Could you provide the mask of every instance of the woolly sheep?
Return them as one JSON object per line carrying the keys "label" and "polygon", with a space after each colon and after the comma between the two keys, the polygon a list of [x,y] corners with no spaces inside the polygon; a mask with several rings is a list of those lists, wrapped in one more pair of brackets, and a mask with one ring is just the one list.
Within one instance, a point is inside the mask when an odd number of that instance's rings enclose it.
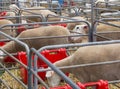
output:
{"label": "woolly sheep", "polygon": [[[13,12],[7,12],[6,16],[10,16],[15,17],[17,13],[18,14],[20,12],[20,8],[16,5],[15,4],[11,4],[9,7],[10,11],[15,11]],[[27,23],[26,19],[24,18],[22,18],[21,21],[22,25],[23,24]],[[10,20],[14,23],[16,23],[16,19],[14,18]],[[24,16],[22,13],[21,16]]]}
{"label": "woolly sheep", "polygon": [[[48,17],[48,21],[60,21],[60,18],[57,17],[56,19],[54,16],[58,16],[57,14],[51,11],[46,9],[46,8],[43,7],[41,8],[41,7],[32,7],[27,9],[40,9],[40,10],[30,10],[30,11],[32,11],[33,13],[40,14],[46,18],[47,18],[47,15],[55,15],[51,17]],[[31,17],[30,20],[35,21],[35,22],[41,22],[42,21],[42,19],[38,19],[38,17],[37,18],[34,18],[32,19]],[[23,12],[23,15],[34,15],[30,13],[27,13],[27,12]],[[29,11],[29,10],[28,10]]]}
{"label": "woolly sheep", "polygon": [[[80,47],[76,52],[71,55],[67,57],[62,60],[58,61],[52,64],[55,65],[57,67],[69,66],[73,65],[77,65],[91,63],[102,62],[109,61],[120,60],[120,49],[119,51],[120,47],[120,44],[110,44],[106,45],[98,45],[94,46]],[[83,67],[66,69],[61,69],[62,72],[66,73],[70,73],[74,74],[77,79],[78,79],[83,83],[88,82],[92,82],[90,81],[94,82],[99,80],[100,79],[109,80],[107,81],[119,80],[120,78],[119,73],[120,75],[120,69],[119,71],[120,63],[116,63],[114,64],[101,65],[93,66]],[[55,73],[55,72],[51,70],[46,72],[46,76],[48,80],[49,85],[53,87],[58,85],[60,81],[61,77],[56,74],[58,73]]]}
{"label": "woolly sheep", "polygon": [[[13,31],[13,28],[9,26],[10,27],[4,27],[3,30],[0,30],[3,32],[14,37],[16,36],[16,33],[14,29]],[[4,25],[8,25],[13,24],[10,20],[5,19],[1,19],[0,22],[0,26]],[[0,39],[4,39],[5,37],[1,35],[0,34]]]}
{"label": "woolly sheep", "polygon": [[[79,34],[77,35],[83,34],[81,35],[86,35],[86,33],[88,29],[86,25],[76,25],[74,29],[72,30],[71,35],[76,35]],[[79,36],[75,37],[70,37],[71,44],[72,43],[83,43],[88,42],[88,37],[84,36]]]}
{"label": "woolly sheep", "polygon": [[[7,11],[5,16],[15,17],[16,15],[16,13],[11,11]],[[27,23],[26,19],[24,18],[22,18],[21,21],[22,25],[23,24]],[[13,22],[14,23],[16,23],[16,18],[10,18],[9,20]],[[22,14],[21,16],[23,16]]]}
{"label": "woolly sheep", "polygon": [[[82,22],[75,22],[73,23],[67,23],[67,27],[69,30],[73,30],[77,24],[78,25],[85,24]],[[86,21],[86,18],[78,16],[70,18],[76,20]],[[71,21],[72,21],[72,20],[71,19]]]}
{"label": "woolly sheep", "polygon": [[[57,14],[49,10],[48,10],[44,7],[39,6],[41,7],[35,7],[25,8],[28,9],[27,11],[33,12],[31,13],[24,11],[23,9],[22,13],[24,16],[33,15],[33,14],[32,13],[34,13],[36,13],[34,15],[37,14],[35,15],[40,15],[40,14],[46,18],[48,16],[46,15],[52,14],[50,15],[59,16]],[[42,18],[38,19],[38,17],[36,18],[29,17],[28,19],[35,22],[41,22],[42,20]],[[16,11],[17,12],[21,11],[20,10],[20,8],[19,8],[14,4],[9,6],[11,7],[10,8]],[[48,21],[60,21],[60,18],[54,18],[56,17],[52,18],[49,18]],[[15,8],[16,8],[16,9],[15,10]],[[30,9],[31,10],[29,10],[29,9]],[[35,11],[35,9],[36,9],[36,10]],[[38,11],[38,9],[39,9],[39,10]]]}
{"label": "woolly sheep", "polygon": [[[102,24],[98,24],[96,29],[98,33],[99,32],[110,32],[111,31],[113,33],[101,34],[97,33],[100,35],[111,39],[114,40],[120,39],[120,31],[119,33],[120,29],[120,28],[108,25]],[[120,26],[120,21],[111,21],[107,22],[109,23]],[[97,41],[104,41],[106,39],[98,37],[97,36]],[[119,31],[115,33],[114,34],[115,31]]]}
{"label": "woolly sheep", "polygon": [[[120,0],[108,0],[108,3],[109,4],[104,3],[107,2],[106,0],[97,0],[95,3],[98,8],[106,8],[107,4],[108,6],[109,7],[107,8],[112,9],[120,10],[120,5],[119,7],[120,1]],[[102,13],[104,10],[101,10]],[[107,11],[106,9],[105,11]],[[109,11],[111,10],[107,10]]]}
{"label": "woolly sheep", "polygon": [[[47,37],[52,36],[61,36],[65,35],[63,36],[67,35],[66,36],[70,35],[70,34],[69,30],[61,26],[43,26],[38,28],[27,30],[26,30],[20,33],[17,37],[18,38],[38,37],[42,37],[47,36]],[[62,44],[69,43],[68,38],[47,38],[45,39],[36,39],[32,40],[28,39],[27,40],[23,40],[23,42],[25,42],[30,48],[33,47],[37,49],[38,49],[43,46],[49,45]],[[1,47],[3,49],[10,53],[14,53],[20,51],[25,51],[25,48],[21,46],[15,42],[13,41],[8,42],[6,45],[5,45]]]}
{"label": "woolly sheep", "polygon": [[[104,24],[101,24],[101,23],[97,25],[96,30],[97,34],[102,36],[105,37],[109,38],[113,40],[115,40],[120,39],[120,32],[116,32],[116,31],[120,31],[120,28],[108,25]],[[76,25],[76,27],[74,29],[75,32],[79,32],[80,29],[80,32],[81,32],[80,28],[81,30],[81,26],[84,28],[86,28],[82,30],[86,31],[81,34],[86,34],[84,33],[88,34],[88,30],[87,25],[83,25],[83,26],[81,25]],[[110,21],[112,22],[107,22],[109,23],[120,26],[120,22],[118,21]],[[97,42],[98,41],[103,41],[107,39],[105,39],[100,37],[96,37]],[[100,33],[105,32],[111,32],[113,33],[101,34],[98,32],[102,32]],[[82,38],[76,38],[77,42],[82,42],[80,41],[78,40]],[[78,29],[76,29],[77,27]],[[115,32],[117,33],[114,33]]]}

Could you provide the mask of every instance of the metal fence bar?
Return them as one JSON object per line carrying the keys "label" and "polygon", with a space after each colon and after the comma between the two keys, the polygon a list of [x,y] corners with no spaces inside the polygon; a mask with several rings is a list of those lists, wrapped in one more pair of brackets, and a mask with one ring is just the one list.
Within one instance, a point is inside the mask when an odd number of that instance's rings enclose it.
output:
{"label": "metal fence bar", "polygon": [[[39,56],[42,60],[43,58],[43,61],[47,64],[48,64],[49,68],[50,67],[56,72],[54,69],[54,65],[53,68],[52,68],[51,64],[49,64],[45,61],[44,60],[44,59],[47,60],[39,53],[43,50],[48,49],[63,48],[76,47],[90,46],[95,45],[101,45],[105,44],[103,45],[110,44],[120,43],[120,40],[114,40],[110,41],[96,42],[84,43],[70,44],[57,45],[45,46],[43,47],[38,50],[37,51],[33,48],[32,47],[32,51],[36,51],[35,53],[37,53],[37,57],[36,55],[34,59],[37,60]],[[65,68],[77,68],[78,67],[89,66],[102,65],[107,64],[116,63],[120,62],[120,60],[116,60],[118,61],[111,61],[103,62],[95,63],[85,64],[70,66],[60,67],[60,69]],[[43,69],[38,69],[37,72],[39,72],[48,71]],[[60,72],[57,72],[63,79],[65,78],[63,76],[58,73]]]}
{"label": "metal fence bar", "polygon": [[0,50],[1,50],[11,58],[15,60],[16,62],[20,64],[27,69],[29,68],[24,64],[21,62],[11,54],[4,50],[5,49],[0,48]]}
{"label": "metal fence bar", "polygon": [[[8,35],[3,32],[0,31],[0,35],[2,35],[18,43],[22,46],[25,47],[27,55],[28,63],[28,89],[32,89],[31,84],[32,86],[32,76],[31,78],[32,75],[30,71],[32,63],[31,65],[31,61],[30,52],[28,45],[20,41],[19,40]],[[2,30],[2,28],[8,26],[12,26],[10,25],[2,25],[4,26],[0,26],[0,30]]]}
{"label": "metal fence bar", "polygon": [[53,45],[41,47],[38,51],[39,52],[40,52],[46,49],[52,49],[59,48],[63,48],[76,47],[88,46],[95,45],[104,45],[109,44],[120,43],[120,40],[113,40],[109,41],[95,42],[83,43],[69,44],[65,44],[57,45]]}
{"label": "metal fence bar", "polygon": [[[27,89],[27,86],[16,77],[5,67],[4,66],[1,62],[0,65],[4,68],[7,73],[9,73],[9,75],[15,79],[17,81],[25,88]],[[6,84],[6,86],[7,86],[7,85]]]}
{"label": "metal fence bar", "polygon": [[[57,73],[64,78],[67,83],[71,85],[70,86],[74,89],[80,89],[76,84],[72,82],[69,78],[56,67],[53,65],[51,64],[53,63],[51,63],[40,53],[35,49],[33,48],[30,49],[35,53],[35,59],[39,58],[37,57],[39,56],[45,63],[49,65],[49,67],[50,67]],[[36,55],[37,55],[37,56],[36,57]]]}

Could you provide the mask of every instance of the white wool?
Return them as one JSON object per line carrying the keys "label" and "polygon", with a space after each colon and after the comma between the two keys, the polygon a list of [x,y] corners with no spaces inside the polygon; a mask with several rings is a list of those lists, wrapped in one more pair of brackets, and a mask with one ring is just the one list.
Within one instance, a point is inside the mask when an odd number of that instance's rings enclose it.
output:
{"label": "white wool", "polygon": [[59,75],[58,77],[57,73],[56,75],[54,71],[47,71],[46,74],[46,76],[49,86],[54,87],[59,84],[61,79]]}
{"label": "white wool", "polygon": [[[86,33],[84,29],[84,27],[87,25],[76,25],[75,28],[74,28],[72,33],[70,34],[72,35],[76,35],[85,34]],[[72,37],[70,38],[76,40],[80,38],[80,36],[76,37]]]}
{"label": "white wool", "polygon": [[23,21],[20,23],[25,24],[28,22],[26,20],[21,20]]}
{"label": "white wool", "polygon": [[86,25],[76,25],[74,29],[72,30],[78,33],[83,34],[85,33],[84,28]]}
{"label": "white wool", "polygon": [[[12,4],[9,6],[10,10],[15,11],[17,13],[19,13],[20,9],[17,5],[13,4]],[[28,22],[24,19],[22,19],[21,22],[22,24],[26,24]],[[25,15],[20,15],[23,16]]]}
{"label": "white wool", "polygon": [[[111,61],[119,61],[120,59],[120,54],[119,56],[120,50],[119,51],[120,45],[120,43],[116,43],[118,44],[113,44],[99,45],[91,46],[81,47],[75,52],[70,56],[69,56],[62,60],[56,61],[58,62],[53,63],[54,66],[59,67],[75,65],[78,65],[92,63],[104,62]],[[117,64],[101,65],[93,66],[77,68],[73,69],[72,68],[68,70],[69,69],[63,69],[62,72],[65,73],[71,73],[76,76],[76,78],[82,82],[83,83],[87,82],[91,82],[98,81],[100,79],[111,81],[112,80],[119,80],[120,78],[119,73],[120,73],[119,69],[120,63],[115,63]],[[53,82],[54,82],[53,87],[57,86],[58,83],[59,85],[60,79],[57,74],[58,73],[53,72],[53,71],[51,72],[47,71],[46,76],[47,78],[47,75],[49,80],[48,83],[50,83],[51,86]],[[89,54],[90,52],[90,55],[85,55],[88,54]],[[111,70],[111,71],[108,70],[112,69]],[[55,82],[54,81],[56,80],[56,82]]]}
{"label": "white wool", "polygon": [[20,9],[19,8],[17,5],[13,4],[12,4],[9,6],[10,10],[16,11],[14,12],[18,13]]}

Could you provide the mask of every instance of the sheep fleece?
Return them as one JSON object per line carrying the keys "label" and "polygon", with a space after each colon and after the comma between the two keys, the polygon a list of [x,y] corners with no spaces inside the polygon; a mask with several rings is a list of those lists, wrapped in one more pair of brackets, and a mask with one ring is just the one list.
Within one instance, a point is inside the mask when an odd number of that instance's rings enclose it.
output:
{"label": "sheep fleece", "polygon": [[[120,28],[111,26],[110,25],[100,24],[97,26],[97,32],[111,32],[112,30],[112,33],[103,34],[97,33],[100,35],[104,37],[111,38],[109,39],[115,40],[120,39],[120,31],[119,33]],[[110,21],[112,22],[107,22],[109,23],[120,26],[120,22],[118,21]],[[106,40],[106,39],[98,37],[97,36],[97,41],[102,41]],[[115,33],[114,34],[115,31],[119,31]]]}
{"label": "sheep fleece", "polygon": [[[16,36],[16,33],[15,32],[12,32],[12,30],[11,29],[13,28],[9,26],[9,27],[8,26],[3,28],[3,30],[0,30],[5,33],[12,36]],[[7,19],[2,19],[0,20],[0,26],[2,26],[2,25],[10,25],[10,24],[14,24],[10,20],[7,20]],[[0,39],[5,39],[5,37],[4,36],[0,35]],[[13,30],[14,31],[14,30]]]}
{"label": "sheep fleece", "polygon": [[[42,39],[36,39],[32,40],[28,39],[27,40],[23,40],[23,42],[25,42],[30,48],[33,47],[37,49],[38,49],[43,46],[49,45],[62,44],[70,42],[68,40],[68,38],[50,38],[47,36],[61,36],[70,35],[70,32],[68,31],[69,30],[61,26],[43,26],[43,27],[32,29],[24,31],[20,34],[19,34],[17,38],[25,38],[30,37],[28,38],[33,37],[41,37],[45,36],[48,38]],[[11,53],[13,52],[22,51],[24,50],[24,48],[15,42],[13,41],[8,42],[6,45],[5,44],[2,48]]]}
{"label": "sheep fleece", "polygon": [[[107,45],[99,45],[93,46],[81,47],[72,55],[62,60],[55,62],[54,65],[60,67],[60,66],[64,66],[75,65],[88,63],[103,62],[107,61],[120,60],[120,44],[109,44]],[[82,82],[85,82],[96,81],[100,79],[104,79],[109,81],[114,80],[120,79],[120,68],[119,70],[120,66],[120,63],[115,63],[115,64],[99,65],[95,66],[91,66],[72,69],[73,68],[69,69],[62,69],[63,72],[67,72],[72,73]]]}

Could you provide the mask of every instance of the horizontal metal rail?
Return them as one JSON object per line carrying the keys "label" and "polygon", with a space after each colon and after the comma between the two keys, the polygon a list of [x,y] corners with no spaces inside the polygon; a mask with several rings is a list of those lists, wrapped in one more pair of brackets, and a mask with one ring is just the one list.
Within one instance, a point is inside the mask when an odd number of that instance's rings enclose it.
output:
{"label": "horizontal metal rail", "polygon": [[[30,49],[35,53],[35,58],[36,60],[38,55],[45,63],[47,63],[50,67],[51,68],[57,73],[64,78],[65,81],[69,84],[70,84],[70,86],[74,89],[81,89],[73,82],[63,73],[56,67],[53,65],[52,64],[52,63],[47,60],[44,56],[35,49],[33,48]],[[37,55],[37,56],[36,57],[36,55]]]}
{"label": "horizontal metal rail", "polygon": [[[55,70],[56,68],[56,67],[51,64],[53,63],[49,63],[47,59],[40,54],[41,51],[48,49],[62,48],[77,47],[90,46],[97,45],[101,45],[105,44],[103,45],[111,44],[120,43],[120,40],[114,40],[110,41],[96,42],[84,43],[70,44],[57,45],[45,46],[41,48],[38,50],[33,49],[35,48],[30,49],[36,53],[35,56],[34,60],[37,60],[39,56],[40,59],[41,57],[41,61],[42,60],[47,64],[48,64],[49,67],[52,67],[50,68],[56,72]],[[75,68],[80,67],[91,66],[102,65],[116,63],[120,62],[120,60],[116,60],[118,61],[110,61],[95,63],[90,63],[86,64],[76,65],[69,66],[59,67],[58,69],[66,68],[70,69],[68,68]],[[50,69],[38,69],[37,72],[40,72],[47,71]],[[57,72],[59,76],[60,75],[63,79],[65,79],[63,75],[59,74],[59,72]]]}
{"label": "horizontal metal rail", "polygon": [[[30,51],[28,45],[22,42],[17,39],[10,36],[1,31],[0,31],[0,35],[2,35],[18,43],[25,48],[27,54],[28,64],[28,72],[31,68],[31,64],[32,65],[31,63],[30,56]],[[28,88],[31,89],[32,89],[31,86],[32,81],[31,80],[32,76],[31,78],[32,75],[29,71],[28,74]],[[1,28],[8,26],[12,26],[10,25],[3,25],[1,27],[0,25],[0,30],[1,30],[3,29]]]}

